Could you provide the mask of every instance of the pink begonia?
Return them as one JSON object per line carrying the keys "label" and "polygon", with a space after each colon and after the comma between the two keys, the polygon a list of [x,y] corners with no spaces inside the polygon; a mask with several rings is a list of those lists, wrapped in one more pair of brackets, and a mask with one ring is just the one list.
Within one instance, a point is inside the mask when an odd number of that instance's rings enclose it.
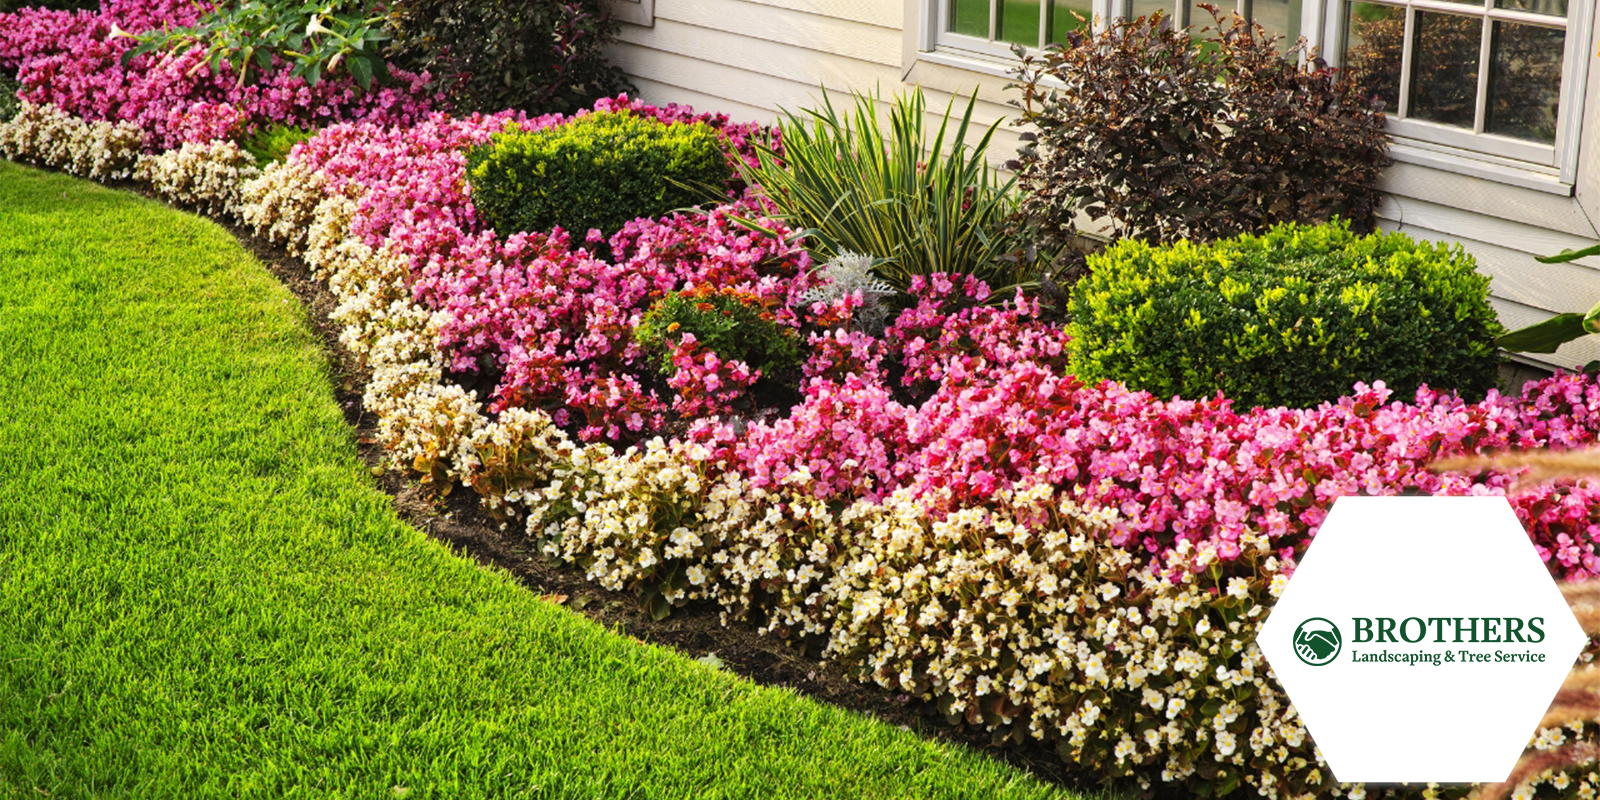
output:
{"label": "pink begonia", "polygon": [[761,376],[761,372],[742,361],[734,359],[724,360],[711,350],[700,345],[692,333],[685,333],[673,349],[672,360],[675,371],[666,383],[677,392],[672,403],[672,410],[681,417],[690,419],[726,413]]}
{"label": "pink begonia", "polygon": [[272,64],[244,84],[226,63],[216,72],[204,63],[204,53],[196,47],[181,55],[143,54],[124,64],[123,56],[137,45],[134,39],[113,32],[135,34],[167,25],[191,25],[210,7],[205,4],[171,0],[116,0],[104,3],[99,11],[60,12],[31,9],[0,15],[0,68],[16,70],[24,98],[39,104],[49,103],[86,120],[132,121],[146,132],[147,145],[158,151],[201,140],[207,132],[230,132],[272,123],[311,127],[347,120],[363,120],[389,125],[410,124],[438,102],[428,88],[426,75],[391,69],[394,85],[363,92],[345,72],[327,78],[314,87],[289,74],[289,65],[274,56]]}
{"label": "pink begonia", "polygon": [[[413,296],[427,307],[451,312],[440,336],[452,369],[461,372],[487,370],[500,377],[493,390],[494,411],[513,406],[546,408],[586,439],[632,440],[662,429],[672,406],[705,414],[726,413],[739,392],[704,392],[704,383],[654,388],[648,364],[631,334],[650,305],[665,294],[701,284],[735,288],[778,301],[778,323],[798,328],[798,318],[789,308],[812,281],[807,252],[782,238],[754,232],[739,223],[739,218],[763,216],[764,209],[745,198],[702,214],[678,214],[630,222],[608,240],[604,258],[591,230],[581,240],[563,230],[505,235],[483,229],[473,209],[465,172],[466,150],[486,142],[514,119],[524,131],[549,127],[565,121],[559,114],[534,118],[508,114],[454,118],[437,113],[404,130],[370,123],[334,125],[294,150],[291,159],[322,174],[329,193],[353,192],[361,197],[350,231],[372,247],[388,246],[411,260]],[[675,106],[663,111],[622,97],[596,105],[679,121],[706,121],[721,130],[739,132],[746,128]],[[746,379],[740,368],[720,363],[701,377],[738,383]],[[691,398],[672,396],[688,388]]]}
{"label": "pink begonia", "polygon": [[[1410,403],[1395,401],[1381,382],[1314,409],[1235,411],[1225,398],[1163,401],[1112,383],[1086,387],[1063,370],[1060,329],[1036,322],[1037,308],[1025,299],[997,308],[970,306],[988,293],[983,287],[939,279],[917,286],[918,300],[889,331],[890,350],[906,364],[905,384],[932,390],[925,402],[906,408],[879,379],[812,380],[803,401],[787,418],[751,425],[741,438],[709,422],[690,431],[757,486],[771,486],[803,474],[818,495],[877,498],[904,486],[933,498],[948,489],[951,507],[984,503],[999,488],[1036,481],[1073,487],[1081,501],[1122,512],[1113,541],[1128,547],[1160,553],[1180,539],[1216,544],[1222,557],[1236,556],[1245,531],[1262,531],[1292,555],[1314,535],[1334,497],[1350,494],[1503,494],[1513,476],[1436,475],[1426,467],[1438,455],[1531,447],[1565,449],[1593,444],[1600,429],[1600,384],[1594,376],[1563,375],[1530,385],[1520,398],[1492,394],[1477,404],[1424,388]],[[1599,574],[1594,545],[1600,534],[1600,498],[1589,488],[1546,487],[1514,495],[1512,502],[1556,574],[1577,577]]]}

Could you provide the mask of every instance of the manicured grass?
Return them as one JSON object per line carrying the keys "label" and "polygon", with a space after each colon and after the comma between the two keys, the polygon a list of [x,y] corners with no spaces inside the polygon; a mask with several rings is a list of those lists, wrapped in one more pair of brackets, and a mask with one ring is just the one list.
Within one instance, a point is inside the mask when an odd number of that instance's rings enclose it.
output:
{"label": "manicured grass", "polygon": [[299,304],[219,227],[130,195],[0,162],[0,796],[112,798],[737,797],[1045,797],[1059,794],[1016,770],[785,692],[763,689],[660,649],[644,647],[534,597],[507,577],[456,557],[398,520],[360,465]]}

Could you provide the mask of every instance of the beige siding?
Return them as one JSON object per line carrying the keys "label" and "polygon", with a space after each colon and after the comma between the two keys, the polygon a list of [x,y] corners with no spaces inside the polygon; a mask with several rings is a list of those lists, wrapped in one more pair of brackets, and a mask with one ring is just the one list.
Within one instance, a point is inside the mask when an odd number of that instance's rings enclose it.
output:
{"label": "beige siding", "polygon": [[[1015,95],[1002,68],[966,69],[916,57],[914,33],[904,30],[904,22],[917,14],[919,0],[654,0],[654,26],[626,25],[611,57],[632,77],[646,101],[685,103],[744,119],[775,120],[777,110],[815,106],[825,84],[835,104],[850,102],[845,92],[879,90],[885,97],[913,84],[925,88],[931,110],[939,113],[956,94],[978,93],[977,123],[1002,122],[988,154],[996,165],[1012,157],[1020,143],[1011,121],[1017,111],[1005,103]],[[1564,196],[1413,163],[1396,164],[1382,178],[1386,199],[1379,213],[1385,227],[1431,239],[1459,244],[1474,255],[1491,280],[1495,305],[1507,327],[1520,327],[1562,312],[1583,311],[1600,299],[1600,258],[1568,265],[1542,265],[1533,258],[1600,240],[1600,146],[1581,151],[1576,196]],[[1600,336],[1536,359],[1547,365],[1572,367],[1600,357]],[[1582,140],[1600,142],[1600,69],[1590,71]]]}
{"label": "beige siding", "polygon": [[879,91],[885,98],[914,83],[925,87],[930,110],[941,113],[956,93],[980,92],[974,121],[983,127],[1002,120],[989,153],[997,164],[1012,158],[1019,143],[1016,130],[1005,124],[1013,110],[1005,106],[1004,79],[922,62],[908,75],[902,68],[905,35],[901,26],[904,5],[898,0],[655,0],[654,26],[625,25],[609,56],[631,76],[646,101],[675,102],[771,122],[779,109],[797,110],[815,105],[825,85],[835,104],[850,102],[846,93]]}

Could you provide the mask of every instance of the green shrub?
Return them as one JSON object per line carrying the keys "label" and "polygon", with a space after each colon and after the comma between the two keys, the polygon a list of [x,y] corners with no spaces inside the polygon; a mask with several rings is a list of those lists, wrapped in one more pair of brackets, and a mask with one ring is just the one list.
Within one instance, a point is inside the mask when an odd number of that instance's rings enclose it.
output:
{"label": "green shrub", "polygon": [[0,71],[0,122],[8,122],[17,114],[21,107],[21,100],[18,94],[22,85],[14,78]]}
{"label": "green shrub", "polygon": [[914,277],[939,272],[973,274],[999,290],[1036,281],[1038,272],[1029,253],[1028,240],[1009,226],[1016,206],[1010,192],[1014,179],[1003,180],[988,164],[986,150],[998,122],[985,129],[974,144],[967,144],[976,97],[970,98],[962,117],[952,120],[953,98],[931,139],[925,126],[926,102],[919,88],[894,99],[887,133],[879,122],[877,97],[856,94],[854,114],[837,112],[824,92],[822,108],[784,114],[780,121],[782,150],[758,146],[759,165],[740,169],[745,183],[760,187],[776,208],[776,215],[797,229],[811,231],[811,248],[820,261],[849,251],[882,259],[875,272],[903,292]]}
{"label": "green shrub", "polygon": [[315,131],[277,124],[256,131],[241,142],[242,148],[253,156],[260,167],[281,161],[289,154],[295,144],[308,140],[315,135]]}
{"label": "green shrub", "polygon": [[1489,278],[1475,271],[1473,259],[1458,247],[1416,242],[1401,233],[1356,236],[1343,221],[1321,226],[1281,225],[1260,236],[1246,235],[1204,246],[1185,242],[1163,248],[1125,239],[1090,258],[1091,273],[1074,287],[1070,306],[1072,366],[1084,381],[1112,379],[1162,397],[1201,398],[1220,391],[1244,409],[1254,405],[1306,407],[1347,394],[1355,382],[1383,380],[1404,399],[1421,384],[1477,396],[1495,384],[1498,361],[1493,339],[1501,330],[1487,301]]}
{"label": "green shrub", "polygon": [[392,0],[386,21],[393,38],[389,51],[396,64],[414,70],[426,70],[458,110],[494,113],[511,107],[536,114],[553,112],[570,113],[589,106],[597,99],[633,89],[620,71],[606,62],[602,47],[614,40],[618,27],[603,0]]}
{"label": "green shrub", "polygon": [[502,234],[524,231],[546,231],[558,225],[580,237],[592,227],[610,235],[634,218],[659,216],[669,211],[713,199],[732,174],[716,132],[705,125],[663,122],[626,113],[603,112],[586,115],[562,125],[534,131],[520,131],[514,126],[468,154],[468,174],[473,202],[482,220]]}
{"label": "green shrub", "polygon": [[724,360],[738,359],[770,376],[791,372],[799,366],[800,356],[794,331],[776,324],[769,303],[756,295],[731,289],[699,286],[691,289],[666,295],[647,311],[634,333],[635,339],[645,351],[659,358],[664,374],[670,376],[676,371],[672,362],[672,351],[685,333],[692,333],[698,342]]}
{"label": "green shrub", "polygon": [[1379,196],[1375,182],[1388,159],[1383,114],[1374,103],[1300,43],[1285,57],[1281,41],[1239,18],[1206,36],[1178,31],[1159,15],[1114,23],[1092,37],[1074,33],[1072,46],[1019,55],[1018,82],[1022,122],[1032,127],[1017,160],[1010,164],[1024,190],[1023,211],[1048,241],[1069,242],[1083,217],[1109,227],[1112,235],[1165,243],[1184,239],[1213,240],[1266,229],[1280,222],[1319,223],[1336,216],[1351,220],[1358,231],[1372,230]]}

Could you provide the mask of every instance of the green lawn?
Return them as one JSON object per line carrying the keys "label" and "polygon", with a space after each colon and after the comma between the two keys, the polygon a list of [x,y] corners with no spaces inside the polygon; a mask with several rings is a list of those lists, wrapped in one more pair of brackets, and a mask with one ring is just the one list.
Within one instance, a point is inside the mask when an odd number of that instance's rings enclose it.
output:
{"label": "green lawn", "polygon": [[296,300],[216,225],[134,196],[0,162],[0,797],[58,798],[789,797],[1048,797],[1059,793],[995,762],[780,691],[763,689],[664,651],[642,646],[532,596],[507,577],[457,557],[397,519],[362,467],[331,390],[325,364]]}

